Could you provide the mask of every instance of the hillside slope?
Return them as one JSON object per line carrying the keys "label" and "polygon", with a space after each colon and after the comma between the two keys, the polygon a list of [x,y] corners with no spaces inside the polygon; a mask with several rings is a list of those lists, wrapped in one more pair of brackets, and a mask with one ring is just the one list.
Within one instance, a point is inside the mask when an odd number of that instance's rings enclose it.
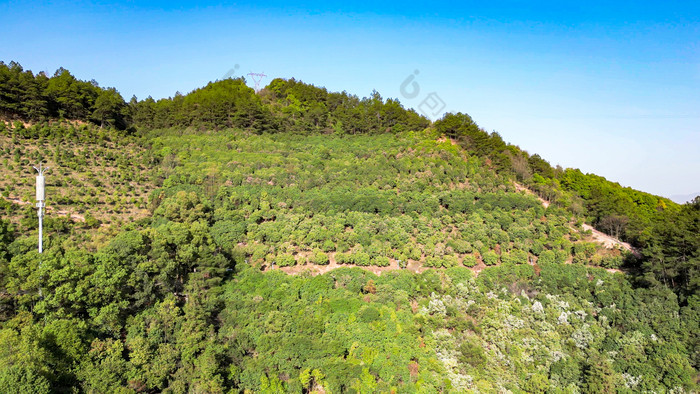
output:
{"label": "hillside slope", "polygon": [[[84,102],[70,104],[79,120],[42,119],[41,102],[71,97],[37,75],[31,103],[18,96],[0,106],[4,115],[20,122],[0,123],[2,192],[0,230],[0,387],[14,392],[496,392],[695,392],[700,356],[700,305],[697,293],[700,243],[700,201],[682,206],[573,170],[559,169],[479,128],[467,114],[452,114],[433,124],[377,94],[363,99],[290,80],[276,80],[257,95],[240,80],[219,81],[188,94],[157,101],[148,99],[115,106],[128,128],[113,129],[97,117],[99,90],[76,81],[75,89],[87,91]],[[50,165],[44,254],[36,252],[36,212],[32,207],[33,163]],[[586,221],[628,240],[640,251],[636,257],[621,247],[604,248],[586,226]],[[35,77],[13,66],[10,73],[0,71],[0,97],[8,97],[3,88]]]}
{"label": "hillside slope", "polygon": [[508,181],[487,167],[479,158],[468,155],[460,148],[429,134],[419,133],[371,136],[248,136],[239,133],[221,132],[214,135],[188,134],[165,135],[153,139],[153,147],[169,160],[177,161],[161,193],[164,203],[186,190],[194,195],[207,195],[213,198],[210,216],[217,239],[241,250],[253,265],[285,267],[308,263],[317,265],[336,264],[385,267],[451,267],[461,265],[481,268],[503,262],[523,263],[576,261],[616,268],[622,263],[621,253],[599,253],[595,244],[581,241],[583,235],[567,226],[574,218],[565,210],[545,209],[534,196],[518,192]]}
{"label": "hillside slope", "polygon": [[[19,359],[16,353],[0,355],[0,382],[19,385],[31,376],[31,391],[40,392],[47,387],[93,391],[175,391],[335,392],[502,391],[608,391],[615,387],[642,390],[692,389],[692,333],[698,322],[692,305],[681,307],[670,290],[634,289],[626,277],[591,265],[619,264],[622,254],[585,241],[587,234],[577,229],[582,221],[560,207],[544,207],[540,201],[491,169],[486,162],[431,132],[368,135],[257,135],[235,129],[209,133],[163,130],[146,136],[148,155],[157,164],[149,202],[147,218],[121,227],[97,252],[89,252],[70,235],[49,231],[50,245],[41,257],[34,252],[34,238],[3,227],[0,236],[9,245],[1,255],[0,344],[4,348],[22,348],[41,356]],[[281,270],[329,267],[332,263],[384,271],[381,276],[355,268],[339,268],[317,276],[287,276]],[[115,186],[106,182],[93,187],[106,195]]]}

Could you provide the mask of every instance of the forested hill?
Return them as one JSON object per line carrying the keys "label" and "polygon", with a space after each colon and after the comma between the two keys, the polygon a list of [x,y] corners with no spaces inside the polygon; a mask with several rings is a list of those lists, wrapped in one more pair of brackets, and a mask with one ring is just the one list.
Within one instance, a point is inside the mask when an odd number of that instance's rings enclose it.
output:
{"label": "forested hill", "polygon": [[[644,260],[631,263],[637,267],[653,274],[647,280],[657,279],[678,284],[684,288],[696,288],[691,280],[696,272],[691,258],[697,250],[693,242],[677,245],[660,234],[693,233],[692,225],[684,222],[694,204],[682,208],[671,200],[621,186],[602,177],[572,169],[554,168],[544,159],[505,142],[498,133],[485,132],[466,113],[448,114],[433,124],[412,110],[407,110],[396,100],[383,98],[376,91],[369,97],[361,98],[345,93],[336,93],[294,80],[275,79],[257,95],[242,78],[217,81],[184,95],[177,93],[171,98],[155,100],[149,97],[140,101],[134,96],[127,104],[115,88],[100,88],[98,83],[81,81],[62,68],[49,78],[44,73],[34,74],[13,61],[7,65],[0,61],[0,116],[8,121],[19,120],[37,125],[33,130],[24,132],[37,136],[51,132],[42,125],[55,118],[115,127],[132,134],[146,135],[148,130],[168,128],[184,128],[200,131],[206,131],[236,128],[259,134],[277,133],[346,135],[396,133],[430,129],[455,141],[467,152],[485,160],[489,167],[505,177],[516,180],[550,203],[582,216],[598,230],[631,243],[642,251]],[[674,269],[661,268],[670,263]],[[681,223],[679,229],[674,225],[668,223]]]}
{"label": "forested hill", "polygon": [[[700,244],[700,200],[682,205],[572,169],[559,169],[483,130],[466,113],[449,114],[434,123],[375,92],[365,99],[292,80],[275,79],[257,94],[240,79],[227,79],[166,99],[123,100],[116,90],[76,79],[64,68],[50,77],[0,63],[0,187],[0,386],[7,392],[606,392],[694,392],[700,363],[698,275]],[[49,165],[44,254],[37,254],[32,163]],[[631,242],[637,252],[603,245],[582,225],[586,222],[609,234]]]}

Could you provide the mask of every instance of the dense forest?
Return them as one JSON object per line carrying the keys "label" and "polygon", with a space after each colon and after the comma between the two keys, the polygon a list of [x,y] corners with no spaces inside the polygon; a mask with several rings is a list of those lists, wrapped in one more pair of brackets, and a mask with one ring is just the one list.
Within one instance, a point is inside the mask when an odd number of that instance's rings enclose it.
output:
{"label": "dense forest", "polygon": [[[558,168],[482,129],[466,113],[448,114],[434,123],[375,92],[365,99],[292,80],[275,79],[257,94],[240,79],[226,79],[169,99],[124,100],[116,89],[80,80],[61,68],[51,77],[30,72],[13,62],[0,65],[0,187],[0,387],[8,393],[41,392],[277,392],[695,392],[700,364],[700,235],[700,198],[684,206],[577,170]],[[37,220],[33,200],[33,163],[49,165],[44,254],[36,252]],[[627,247],[602,244],[585,224],[632,245]]]}

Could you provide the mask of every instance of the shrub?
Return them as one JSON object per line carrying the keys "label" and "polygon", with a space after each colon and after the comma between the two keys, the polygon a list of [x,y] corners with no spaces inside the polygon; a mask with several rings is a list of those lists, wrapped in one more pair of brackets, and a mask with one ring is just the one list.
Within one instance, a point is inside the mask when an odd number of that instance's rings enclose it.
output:
{"label": "shrub", "polygon": [[538,264],[542,264],[553,263],[556,261],[556,255],[554,251],[549,250],[545,250],[545,251],[541,253],[538,259]]}
{"label": "shrub", "polygon": [[390,261],[388,257],[382,256],[378,256],[372,259],[372,265],[378,266],[381,267],[385,267],[390,265]]}
{"label": "shrub", "polygon": [[474,278],[474,274],[469,270],[464,267],[458,266],[456,267],[448,268],[445,272],[450,279],[451,279],[454,284],[467,281]]}
{"label": "shrub", "polygon": [[336,262],[339,264],[351,264],[354,262],[353,261],[351,253],[336,253],[335,258]]}
{"label": "shrub", "polygon": [[507,254],[507,259],[505,256],[501,256],[502,263],[524,264],[528,262],[528,256],[526,252],[522,250],[518,250],[516,249]]}
{"label": "shrub", "polygon": [[230,248],[242,240],[245,235],[247,229],[245,221],[222,220],[217,222],[210,228],[210,232],[215,242],[221,247],[226,248]]}
{"label": "shrub", "polygon": [[328,265],[329,263],[329,258],[327,254],[319,250],[316,250],[312,255],[310,261],[315,264],[320,265]]}
{"label": "shrub", "polygon": [[332,240],[328,239],[324,241],[321,248],[324,252],[329,252],[334,251],[336,250],[336,246],[334,242]]}
{"label": "shrub", "polygon": [[607,268],[618,268],[623,265],[623,260],[622,256],[618,255],[617,256],[613,255],[606,255],[601,259],[600,264],[602,267]]}
{"label": "shrub", "polygon": [[459,345],[459,349],[458,358],[462,363],[467,364],[475,368],[479,368],[483,367],[486,361],[486,357],[483,349],[475,338],[469,338]]}
{"label": "shrub", "polygon": [[464,240],[456,239],[458,240],[453,240],[449,241],[447,245],[453,249],[456,252],[460,254],[471,253],[472,251],[472,245],[468,242]]}
{"label": "shrub", "polygon": [[489,250],[488,249],[481,240],[476,240],[478,241],[474,242],[474,249],[483,255],[485,253]]}
{"label": "shrub", "polygon": [[370,306],[371,307],[367,307],[359,312],[358,317],[359,322],[368,323],[378,320],[381,316],[379,311],[375,308]]}
{"label": "shrub", "polygon": [[463,260],[462,263],[465,267],[473,267],[477,265],[477,260],[475,256],[471,254],[467,254],[469,255],[465,255]]}
{"label": "shrub", "polygon": [[424,263],[422,264],[426,267],[429,267],[436,268],[441,266],[442,264],[440,260],[440,259],[431,256],[426,258]]}
{"label": "shrub", "polygon": [[459,261],[457,257],[453,255],[444,255],[442,259],[442,266],[446,268],[455,267],[459,266]]}
{"label": "shrub", "polygon": [[535,256],[539,256],[544,250],[543,243],[537,240],[535,241],[534,241],[530,248],[530,250]]}
{"label": "shrub", "polygon": [[406,254],[409,259],[416,260],[420,260],[422,254],[420,249],[415,245],[410,245],[405,248],[404,254]]}
{"label": "shrub", "polygon": [[586,247],[584,243],[575,243],[573,246],[572,250],[572,254],[581,256],[585,255],[585,253]]}
{"label": "shrub", "polygon": [[570,254],[565,250],[558,250],[556,251],[555,252],[555,262],[560,263],[565,263],[568,258],[569,258]]}
{"label": "shrub", "polygon": [[499,256],[493,251],[490,250],[483,254],[483,260],[485,265],[490,266],[498,264]]}
{"label": "shrub", "polygon": [[278,254],[274,261],[279,267],[283,267],[292,266],[296,265],[296,260],[294,256],[290,254],[287,253],[283,254]]}
{"label": "shrub", "polygon": [[268,253],[269,247],[265,245],[261,244],[253,244],[247,246],[247,252],[250,256],[250,262],[255,263],[260,261],[264,259]]}
{"label": "shrub", "polygon": [[360,266],[369,266],[370,264],[370,257],[367,253],[363,252],[357,252],[352,255],[352,262],[357,265]]}
{"label": "shrub", "polygon": [[375,281],[370,279],[367,283],[363,288],[363,292],[368,293],[375,294],[377,290],[376,284],[373,282]]}
{"label": "shrub", "polygon": [[85,219],[84,226],[87,228],[96,228],[100,226],[101,222],[93,216],[89,213],[85,215]]}

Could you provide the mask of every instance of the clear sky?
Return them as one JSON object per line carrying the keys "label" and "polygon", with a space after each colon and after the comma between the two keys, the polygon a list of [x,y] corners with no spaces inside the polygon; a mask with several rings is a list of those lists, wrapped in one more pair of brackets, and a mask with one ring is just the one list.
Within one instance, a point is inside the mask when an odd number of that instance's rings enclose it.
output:
{"label": "clear sky", "polygon": [[[405,106],[419,109],[432,92],[444,105],[443,111],[468,112],[484,129],[498,131],[504,139],[561,166],[579,168],[635,188],[666,196],[700,192],[700,1],[638,1],[538,2],[533,0],[497,2],[398,2],[394,3],[330,1],[189,4],[178,2],[46,2],[18,1],[0,2],[0,61],[16,60],[29,70],[54,72],[61,65],[81,79],[95,79],[103,86],[115,86],[127,101],[131,96],[160,98],[187,92],[226,75],[242,76],[250,72],[266,72],[265,84],[275,77],[294,78],[333,90],[368,96],[375,89],[385,97],[398,98]],[[419,90],[411,83],[401,86],[411,75]]]}

